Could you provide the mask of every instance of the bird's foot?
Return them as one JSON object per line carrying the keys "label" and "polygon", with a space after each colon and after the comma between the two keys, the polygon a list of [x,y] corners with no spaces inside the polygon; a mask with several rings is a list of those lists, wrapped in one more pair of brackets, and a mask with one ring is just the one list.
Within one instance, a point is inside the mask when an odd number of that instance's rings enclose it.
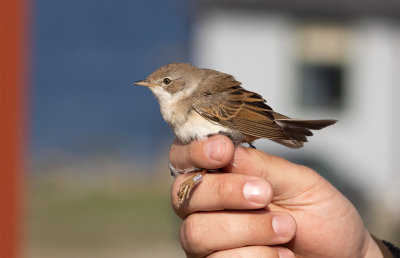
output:
{"label": "bird's foot", "polygon": [[200,172],[196,173],[190,177],[180,185],[180,188],[178,192],[177,191],[178,201],[177,207],[179,208],[184,201],[188,199],[191,192],[194,186],[199,183],[202,179],[204,175],[207,171],[207,169],[204,169]]}

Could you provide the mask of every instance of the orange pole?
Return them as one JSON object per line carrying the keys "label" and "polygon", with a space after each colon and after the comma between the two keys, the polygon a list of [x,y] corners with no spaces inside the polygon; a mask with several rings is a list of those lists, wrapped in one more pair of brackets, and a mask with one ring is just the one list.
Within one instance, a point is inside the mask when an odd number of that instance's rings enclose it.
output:
{"label": "orange pole", "polygon": [[26,12],[24,0],[0,0],[0,257],[9,258],[21,257],[20,246],[21,202],[21,179],[23,143],[23,131],[24,121],[23,111],[25,77],[25,40],[26,32],[25,30]]}

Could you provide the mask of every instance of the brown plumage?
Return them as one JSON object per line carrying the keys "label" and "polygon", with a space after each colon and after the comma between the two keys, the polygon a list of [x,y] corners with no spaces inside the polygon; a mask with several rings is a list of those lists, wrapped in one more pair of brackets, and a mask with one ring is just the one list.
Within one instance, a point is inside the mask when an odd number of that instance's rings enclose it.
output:
{"label": "brown plumage", "polygon": [[314,134],[309,130],[318,130],[330,125],[334,124],[337,120],[305,120],[293,119],[275,112],[266,103],[262,96],[254,92],[249,91],[240,86],[242,84],[235,80],[233,76],[208,69],[204,70],[212,75],[198,85],[200,90],[194,99],[193,104],[193,108],[200,114],[207,119],[215,123],[218,123],[235,131],[239,131],[244,136],[241,142],[250,142],[260,138],[267,138],[284,145],[293,148],[298,148],[303,146],[303,142],[307,142],[307,137]]}
{"label": "brown plumage", "polygon": [[[335,123],[337,120],[305,120],[293,119],[275,112],[259,94],[244,89],[238,81],[231,75],[208,69],[200,69],[189,64],[173,63],[157,69],[147,79],[134,83],[137,85],[148,86],[158,100],[163,118],[170,125],[178,139],[185,144],[196,139],[204,139],[211,135],[221,133],[229,136],[235,144],[248,143],[260,138],[266,138],[292,148],[302,147],[308,136],[313,136],[311,130],[318,130]],[[178,206],[186,200],[194,186],[208,170],[203,168],[201,172],[193,175],[182,183],[178,192]]]}
{"label": "brown plumage", "polygon": [[[189,64],[173,63],[155,70],[146,80],[136,82],[137,85],[149,86],[159,101],[163,117],[172,128],[179,139],[185,143],[195,139],[202,139],[212,134],[221,133],[229,135],[235,144],[250,142],[260,138],[266,138],[292,148],[302,147],[308,136],[314,135],[310,130],[318,130],[335,123],[337,120],[309,120],[293,119],[275,112],[259,94],[244,89],[239,82],[231,75],[210,69],[200,69]],[[193,112],[198,113],[210,123],[201,120]]]}

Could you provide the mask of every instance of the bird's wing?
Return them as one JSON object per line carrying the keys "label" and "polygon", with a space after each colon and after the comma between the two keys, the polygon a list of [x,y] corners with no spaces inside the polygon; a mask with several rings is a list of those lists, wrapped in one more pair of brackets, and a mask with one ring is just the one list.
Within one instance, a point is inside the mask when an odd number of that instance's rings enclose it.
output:
{"label": "bird's wing", "polygon": [[218,92],[204,91],[198,96],[197,96],[192,104],[193,108],[202,116],[209,120],[220,124],[226,126],[243,134],[258,138],[283,139],[289,139],[289,138],[274,121],[274,112],[266,103],[262,96],[256,93],[249,91],[238,85],[230,87],[220,88]]}
{"label": "bird's wing", "polygon": [[243,108],[244,104],[243,99],[243,92],[237,90],[241,86],[235,86],[220,92],[204,92],[199,96],[196,97],[192,105],[195,110],[202,115],[208,119],[217,122],[231,119],[237,115],[239,111]]}

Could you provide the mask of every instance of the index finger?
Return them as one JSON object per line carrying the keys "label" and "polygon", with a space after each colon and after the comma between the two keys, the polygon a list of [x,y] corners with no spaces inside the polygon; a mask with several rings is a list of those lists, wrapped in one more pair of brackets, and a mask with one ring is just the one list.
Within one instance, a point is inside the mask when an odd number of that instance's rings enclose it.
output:
{"label": "index finger", "polygon": [[170,151],[170,160],[173,166],[178,169],[197,168],[217,169],[228,165],[233,158],[234,152],[234,146],[232,142],[228,137],[221,135],[214,135],[205,140],[195,141],[185,145],[177,140],[172,144]]}
{"label": "index finger", "polygon": [[284,197],[291,197],[311,188],[317,184],[323,182],[323,178],[310,168],[300,165],[291,162],[277,156],[271,155],[255,149],[238,146],[235,151],[234,158],[230,165],[224,168],[224,171],[234,173],[244,174],[262,177],[271,183],[273,190],[275,196]]}

